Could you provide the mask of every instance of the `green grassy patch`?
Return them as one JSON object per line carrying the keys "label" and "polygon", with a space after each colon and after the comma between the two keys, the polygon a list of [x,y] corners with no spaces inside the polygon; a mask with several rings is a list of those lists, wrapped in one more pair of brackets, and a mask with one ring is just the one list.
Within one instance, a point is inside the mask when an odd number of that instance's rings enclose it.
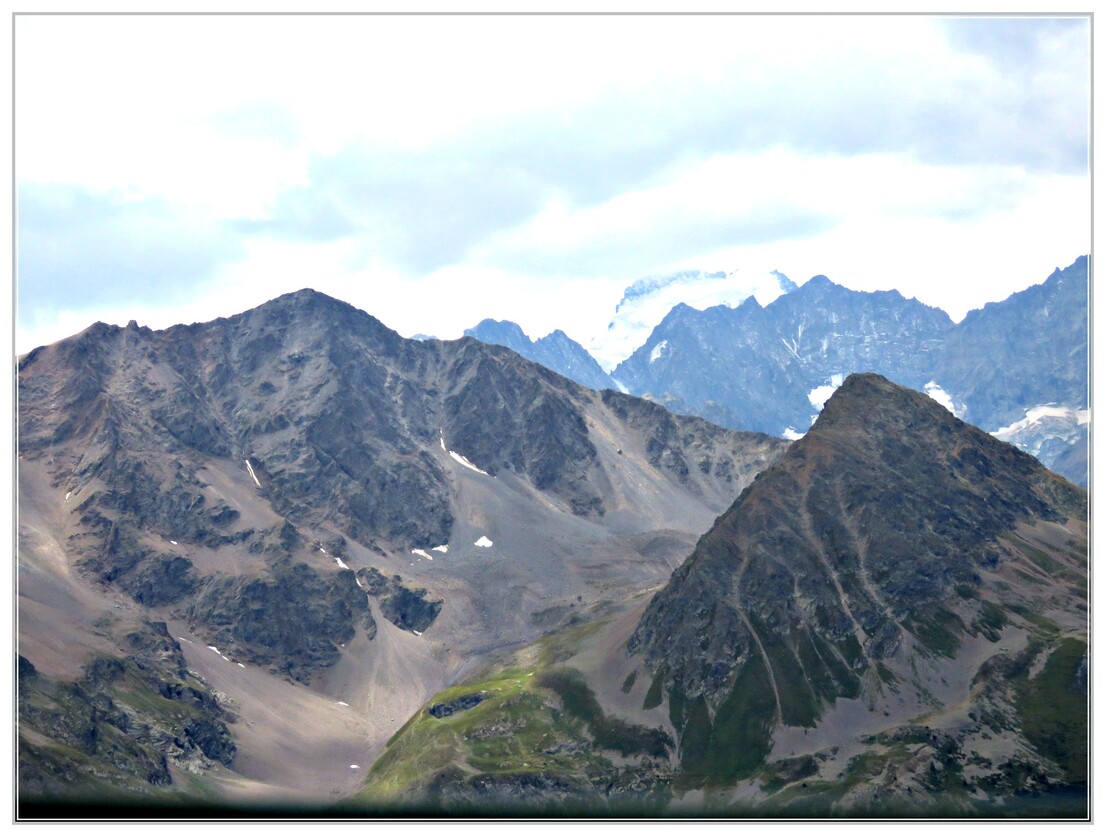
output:
{"label": "green grassy patch", "polygon": [[910,629],[926,648],[937,655],[952,658],[959,647],[960,641],[958,634],[964,632],[964,625],[958,616],[943,608],[938,607],[930,610],[923,616],[916,616],[907,623]]}
{"label": "green grassy patch", "polygon": [[1008,621],[1005,611],[1000,607],[990,602],[984,601],[980,607],[979,613],[972,626],[976,633],[981,634],[992,642],[997,642],[1000,638],[1002,629],[1007,625]]}
{"label": "green grassy patch", "polygon": [[621,687],[621,692],[624,694],[628,694],[632,689],[636,681],[637,673],[637,669],[634,669],[625,679]]}
{"label": "green grassy patch", "polygon": [[1074,638],[1066,638],[1051,653],[1042,670],[1035,678],[1018,682],[1016,704],[1025,736],[1043,755],[1057,763],[1064,771],[1066,781],[1077,786],[1087,783],[1088,723],[1087,713],[1088,697],[1086,685],[1079,685],[1077,676],[1087,649],[1086,643]]}
{"label": "green grassy patch", "polygon": [[760,638],[774,678],[779,699],[782,722],[790,726],[811,727],[815,725],[820,713],[817,698],[814,693],[809,679],[798,659],[776,631],[769,628],[750,615],[750,622]]}
{"label": "green grassy patch", "polygon": [[586,723],[597,747],[619,752],[622,756],[639,755],[648,755],[660,758],[665,756],[669,747],[673,745],[671,738],[663,730],[632,724],[606,716],[592,691],[577,672],[566,670],[545,672],[538,680],[538,685],[553,690],[560,698],[565,710]]}
{"label": "green grassy patch", "polygon": [[1058,575],[1070,574],[1070,570],[1063,564],[1040,549],[1031,545],[1023,539],[1012,534],[1003,538],[1026,557],[1041,570],[1050,575]]}
{"label": "green grassy patch", "polygon": [[774,793],[787,785],[807,779],[817,774],[819,770],[818,763],[815,758],[809,755],[787,759],[768,764],[762,774],[762,789],[769,793]]}
{"label": "green grassy patch", "polygon": [[1007,610],[1016,614],[1037,629],[1035,633],[1045,640],[1058,638],[1060,631],[1059,626],[1053,621],[1026,606],[1018,604],[1007,605]]}
{"label": "green grassy patch", "polygon": [[973,585],[962,583],[955,584],[954,590],[959,597],[963,599],[974,599],[978,598],[978,589]]}
{"label": "green grassy patch", "polygon": [[601,619],[594,621],[572,626],[543,637],[540,641],[540,666],[545,667],[550,667],[566,660],[578,652],[585,639],[592,635],[606,622]]}
{"label": "green grassy patch", "polygon": [[760,656],[754,656],[740,668],[732,690],[717,710],[712,724],[701,697],[690,705],[681,744],[681,766],[687,773],[692,774],[705,786],[726,785],[750,776],[762,765],[771,748],[771,729],[776,717],[777,706],[769,677]]}
{"label": "green grassy patch", "polygon": [[647,710],[655,708],[661,704],[663,700],[663,689],[666,672],[666,668],[662,665],[658,670],[653,679],[644,699],[643,705],[643,709]]}
{"label": "green grassy patch", "polygon": [[[424,709],[409,719],[391,739],[382,755],[369,770],[367,787],[361,797],[367,801],[388,801],[419,780],[431,776],[468,755],[470,750],[467,744],[473,732],[483,726],[501,723],[508,730],[513,717],[525,709],[525,704],[510,704],[510,700],[528,691],[532,679],[529,671],[515,668],[504,670],[482,680],[453,686],[437,694],[430,704],[447,703],[474,692],[483,692],[488,696],[473,708],[442,718],[435,718]],[[537,700],[529,708],[535,709],[542,703]]]}

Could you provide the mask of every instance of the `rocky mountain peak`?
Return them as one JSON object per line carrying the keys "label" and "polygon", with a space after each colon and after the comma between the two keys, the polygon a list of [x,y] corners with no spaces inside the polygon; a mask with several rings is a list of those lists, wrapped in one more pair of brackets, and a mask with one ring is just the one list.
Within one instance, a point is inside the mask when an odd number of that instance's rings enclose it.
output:
{"label": "rocky mountain peak", "polygon": [[895,384],[883,376],[873,373],[854,373],[849,375],[828,399],[808,435],[857,438],[899,434],[909,431],[917,431],[920,427],[941,424],[951,427],[950,419],[959,427],[967,427],[938,402],[922,393]]}
{"label": "rocky mountain peak", "polygon": [[471,329],[466,329],[465,334],[489,343],[495,343],[513,348],[517,345],[522,346],[530,345],[531,341],[519,325],[511,321],[486,318]]}
{"label": "rocky mountain peak", "polygon": [[559,329],[533,342],[516,323],[509,321],[498,321],[490,318],[482,321],[476,326],[465,331],[466,336],[475,338],[483,343],[507,347],[523,357],[540,364],[584,386],[595,389],[616,388],[615,382],[598,364],[579,343]]}
{"label": "rocky mountain peak", "polygon": [[[1080,615],[1075,603],[1085,596],[1086,563],[1077,547],[1086,534],[1086,495],[1028,455],[959,420],[933,400],[873,374],[852,374],[837,390],[810,431],[747,488],[652,601],[629,643],[631,653],[640,652],[682,715],[673,721],[701,744],[711,729],[691,728],[694,704],[717,715],[713,728],[720,735],[728,713],[740,706],[766,754],[772,727],[812,727],[839,698],[882,701],[887,683],[915,692],[923,703],[929,686],[918,680],[919,665],[939,672],[979,635],[981,614],[1018,606]],[[759,718],[748,719],[750,695],[760,695]]]}

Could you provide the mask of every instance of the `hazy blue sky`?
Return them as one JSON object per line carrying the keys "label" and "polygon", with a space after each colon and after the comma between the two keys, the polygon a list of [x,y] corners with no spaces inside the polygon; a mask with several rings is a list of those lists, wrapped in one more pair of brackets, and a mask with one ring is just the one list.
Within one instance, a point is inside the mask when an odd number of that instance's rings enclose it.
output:
{"label": "hazy blue sky", "polygon": [[945,19],[925,16],[347,17],[53,17],[16,18],[17,351],[62,338],[97,320],[161,327],[235,313],[287,291],[309,286],[350,301],[402,332],[454,337],[485,316],[514,319],[535,337],[559,327],[581,341],[605,325],[624,288],[639,277],[686,268],[780,270],[801,284],[816,273],[858,290],[895,288],[961,318],[967,310],[1035,283],[1090,249],[1090,33],[1087,19]]}

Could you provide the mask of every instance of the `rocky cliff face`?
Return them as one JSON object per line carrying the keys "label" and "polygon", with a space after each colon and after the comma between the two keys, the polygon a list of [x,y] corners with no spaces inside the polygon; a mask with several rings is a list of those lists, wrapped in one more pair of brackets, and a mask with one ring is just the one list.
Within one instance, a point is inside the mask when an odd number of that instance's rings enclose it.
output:
{"label": "rocky cliff face", "polygon": [[969,313],[946,338],[936,367],[942,384],[966,404],[965,420],[993,431],[1024,419],[1027,410],[1049,404],[1084,410],[1088,405],[1089,258],[1084,255],[1064,270],[1057,269],[1043,283]]}
{"label": "rocky cliff face", "polygon": [[168,634],[164,623],[149,623],[127,634],[122,644],[126,656],[99,656],[88,664],[77,681],[65,681],[43,675],[24,656],[18,656],[19,778],[22,798],[30,800],[60,798],[75,801],[95,799],[97,794],[132,793],[136,798],[151,797],[172,784],[172,769],[200,773],[215,765],[231,765],[236,749],[226,723],[235,719],[205,682],[187,669],[178,643]]}
{"label": "rocky cliff face", "polygon": [[944,312],[901,297],[897,292],[864,294],[850,291],[820,276],[763,308],[753,297],[736,308],[716,307],[701,311],[677,305],[641,347],[612,373],[633,391],[725,424],[781,434],[788,428],[803,433],[820,407],[818,388],[829,387],[829,391],[851,371],[870,370],[891,374],[903,384],[921,389],[945,334],[953,325]]}
{"label": "rocky cliff face", "polygon": [[[811,431],[747,488],[653,600],[628,643],[629,652],[642,655],[654,682],[646,703],[665,704],[678,735],[681,767],[709,784],[733,782],[760,771],[785,740],[826,760],[818,745],[844,747],[857,733],[899,735],[895,719],[923,715],[953,736],[961,757],[973,752],[993,767],[996,758],[986,742],[993,734],[1018,743],[1053,783],[1079,782],[1079,764],[1055,759],[1049,743],[1037,739],[1013,695],[1025,684],[994,672],[1051,659],[1086,641],[1086,494],[1013,447],[960,421],[928,397],[867,373],[850,376],[830,399]],[[848,706],[868,704],[848,729],[824,734]],[[966,718],[945,710],[962,698],[973,707]],[[979,697],[984,684],[1004,699]],[[999,782],[998,770],[981,772]]]}

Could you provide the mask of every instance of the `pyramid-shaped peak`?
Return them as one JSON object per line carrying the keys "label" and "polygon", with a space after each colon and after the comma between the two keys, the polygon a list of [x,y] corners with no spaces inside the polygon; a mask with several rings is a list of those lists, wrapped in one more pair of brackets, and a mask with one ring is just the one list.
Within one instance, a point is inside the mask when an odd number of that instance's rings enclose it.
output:
{"label": "pyramid-shaped peak", "polygon": [[877,373],[851,373],[826,402],[810,433],[828,432],[845,427],[864,434],[895,432],[924,425],[940,425],[968,427],[938,402],[923,393],[898,385]]}
{"label": "pyramid-shaped peak", "polygon": [[814,288],[837,287],[837,284],[835,283],[826,276],[822,274],[819,274],[812,277],[805,285]]}

